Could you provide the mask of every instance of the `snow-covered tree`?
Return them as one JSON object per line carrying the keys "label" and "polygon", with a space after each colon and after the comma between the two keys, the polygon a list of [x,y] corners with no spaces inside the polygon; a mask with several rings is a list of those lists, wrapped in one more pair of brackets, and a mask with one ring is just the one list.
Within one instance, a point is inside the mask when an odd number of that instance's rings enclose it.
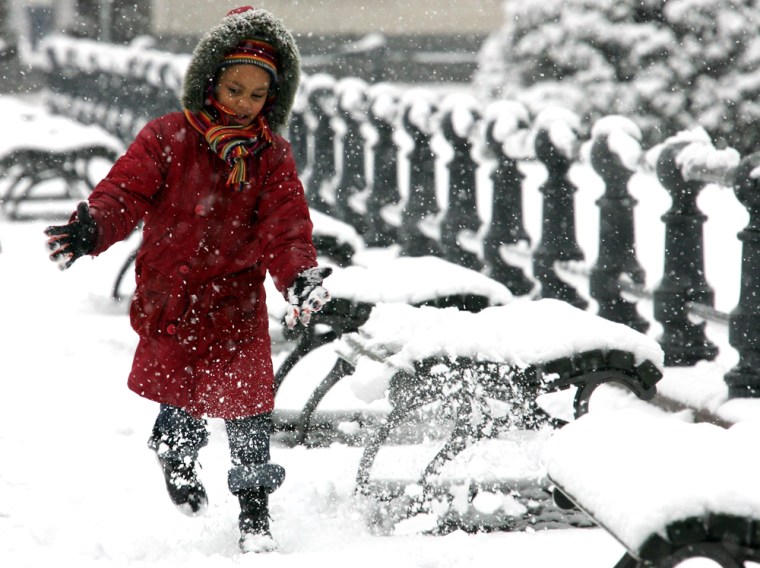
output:
{"label": "snow-covered tree", "polygon": [[524,102],[534,113],[548,105],[563,105],[584,116],[587,126],[604,114],[623,114],[634,120],[644,132],[645,143],[654,143],[683,128],[703,126],[718,144],[732,146],[743,153],[760,149],[760,132],[756,125],[760,113],[760,0],[543,0],[537,3],[506,0],[504,4],[506,24],[486,41],[479,56],[481,66],[474,81],[486,98],[511,98]]}

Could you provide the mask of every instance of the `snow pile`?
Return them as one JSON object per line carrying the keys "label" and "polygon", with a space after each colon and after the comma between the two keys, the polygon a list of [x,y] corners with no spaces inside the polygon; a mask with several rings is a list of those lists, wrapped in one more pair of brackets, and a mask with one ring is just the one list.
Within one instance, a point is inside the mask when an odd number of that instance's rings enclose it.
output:
{"label": "snow pile", "polygon": [[[512,364],[525,367],[596,349],[608,350],[619,349],[633,352],[637,365],[648,359],[662,369],[663,353],[658,343],[624,325],[611,322],[557,300],[545,299],[540,301],[517,300],[505,306],[491,307],[477,313],[461,311],[454,308],[440,309],[425,307],[416,308],[405,304],[381,304],[374,308],[368,321],[355,333],[344,335],[335,346],[339,354],[349,360],[357,360],[366,354],[392,368],[414,372],[414,362],[433,357],[442,359],[471,358],[481,361]],[[381,392],[380,388],[366,380],[365,387],[373,392]]]}
{"label": "snow pile", "polygon": [[333,297],[348,299],[352,301],[376,304],[383,303],[401,302],[416,304],[439,298],[458,295],[478,295],[488,298],[491,305],[505,304],[512,300],[512,295],[505,286],[477,272],[446,261],[436,257],[400,257],[379,259],[364,266],[350,266],[343,269],[336,269],[325,283]]}
{"label": "snow pile", "polygon": [[369,85],[364,81],[355,77],[347,77],[338,81],[335,89],[338,100],[339,107],[348,113],[358,112],[357,120],[361,118],[361,113],[366,105],[366,93]]}
{"label": "snow pile", "polygon": [[580,118],[577,114],[564,108],[556,106],[551,106],[541,111],[537,116],[533,125],[534,131],[546,130],[552,143],[560,152],[563,156],[569,160],[575,158],[577,148],[579,144]]}
{"label": "snow pile", "polygon": [[313,231],[314,236],[331,236],[335,238],[338,244],[346,244],[356,251],[364,248],[364,242],[354,227],[346,223],[319,211],[311,208],[310,213],[311,220],[314,226]]}
{"label": "snow pile", "polygon": [[694,424],[637,409],[626,409],[614,412],[592,412],[562,428],[545,444],[542,459],[550,478],[574,497],[604,526],[613,532],[630,550],[635,551],[653,534],[665,535],[665,529],[672,522],[713,512],[744,516],[760,520],[760,489],[756,483],[760,462],[753,448],[760,433],[760,421],[746,421],[727,429],[706,423]]}
{"label": "snow pile", "polygon": [[494,142],[501,145],[501,151],[507,156],[513,159],[525,158],[533,155],[533,150],[530,144],[532,140],[530,136],[530,117],[527,108],[519,102],[508,100],[498,100],[490,103],[486,106],[484,113],[484,122],[490,126],[490,134]]}
{"label": "snow pile", "polygon": [[453,92],[442,99],[439,110],[440,114],[444,116],[448,116],[454,133],[458,137],[464,139],[469,138],[475,129],[482,114],[482,110],[479,101],[473,96],[467,93]]}
{"label": "snow pile", "polygon": [[401,106],[406,109],[409,122],[424,133],[431,133],[433,130],[432,120],[437,110],[438,102],[438,97],[431,90],[423,88],[413,88],[404,92],[401,99]]}
{"label": "snow pile", "polygon": [[[501,305],[512,301],[513,296],[507,287],[476,271],[465,268],[436,257],[400,257],[368,254],[354,260],[365,264],[345,267],[333,266],[333,272],[324,282],[332,297],[370,304],[403,302],[411,305],[453,296],[481,296],[488,299],[489,305]],[[267,278],[267,303],[270,316],[276,319],[282,317],[287,306],[282,296]]]}
{"label": "snow pile", "polygon": [[622,165],[631,172],[635,172],[639,167],[643,152],[641,146],[642,133],[638,126],[628,118],[618,115],[611,115],[602,118],[594,123],[592,130],[592,140],[607,136],[607,143],[611,152],[619,158]]}
{"label": "snow pile", "polygon": [[733,148],[718,149],[714,146],[710,136],[704,128],[699,126],[693,128],[680,131],[647,151],[646,160],[650,168],[655,169],[658,161],[663,150],[669,146],[678,145],[680,149],[675,157],[675,163],[684,179],[688,181],[697,180],[707,182],[713,182],[726,186],[732,186],[734,173],[739,164],[741,157],[737,151]]}
{"label": "snow pile", "polygon": [[62,152],[102,146],[118,154],[122,153],[124,149],[123,144],[115,137],[96,125],[84,125],[65,117],[49,113],[37,105],[32,105],[11,97],[2,97],[0,101],[0,116],[4,117],[6,131],[13,134],[0,138],[0,159],[17,150],[38,150],[56,152]]}
{"label": "snow pile", "polygon": [[396,120],[398,113],[398,107],[401,91],[398,87],[390,83],[378,83],[371,85],[368,89],[368,96],[370,101],[369,110],[373,116],[382,121],[391,124]]}

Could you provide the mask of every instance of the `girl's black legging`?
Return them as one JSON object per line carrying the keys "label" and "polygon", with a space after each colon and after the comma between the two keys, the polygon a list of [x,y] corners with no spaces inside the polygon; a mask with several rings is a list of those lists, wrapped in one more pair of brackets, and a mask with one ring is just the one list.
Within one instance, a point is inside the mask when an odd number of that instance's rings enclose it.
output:
{"label": "girl's black legging", "polygon": [[[236,466],[264,464],[270,462],[270,436],[272,432],[272,422],[271,413],[264,414],[235,419],[225,420],[232,463]],[[189,456],[196,460],[199,449],[208,444],[207,420],[194,418],[181,408],[162,404],[154,428],[154,438],[159,436],[159,442],[164,443],[173,451],[182,456]]]}

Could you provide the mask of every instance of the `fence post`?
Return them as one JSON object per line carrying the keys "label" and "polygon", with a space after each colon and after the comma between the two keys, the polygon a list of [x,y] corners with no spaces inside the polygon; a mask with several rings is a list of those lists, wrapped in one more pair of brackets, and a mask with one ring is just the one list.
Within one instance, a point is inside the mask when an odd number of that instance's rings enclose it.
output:
{"label": "fence post", "polygon": [[435,171],[436,158],[431,147],[431,142],[433,127],[432,122],[437,109],[437,101],[432,92],[426,89],[411,89],[402,98],[402,126],[412,140],[413,146],[407,154],[409,174],[408,195],[403,209],[399,234],[402,254],[408,256],[423,256],[428,255],[443,256],[438,240],[422,232],[421,224],[434,218],[438,211]]}
{"label": "fence post", "polygon": [[398,157],[399,149],[394,138],[399,111],[400,93],[395,87],[386,83],[379,83],[372,86],[368,91],[369,102],[368,107],[368,119],[373,135],[368,145],[372,159],[372,172],[369,184],[371,188],[367,203],[365,243],[369,246],[384,247],[394,244],[398,237],[398,222],[392,223],[383,217],[386,206],[397,204],[401,199],[398,184]]}
{"label": "fence post", "polygon": [[760,164],[760,152],[743,158],[736,171],[734,190],[739,201],[748,209],[750,215],[749,224],[737,235],[743,244],[740,297],[738,305],[730,314],[729,329],[729,343],[738,351],[740,358],[738,364],[723,376],[729,390],[729,398],[746,397],[760,397],[760,292],[760,214],[760,187],[758,171]]}
{"label": "fence post", "polygon": [[293,155],[299,174],[303,176],[305,174],[308,163],[308,130],[306,114],[307,112],[307,95],[305,85],[309,77],[303,76],[296,93],[288,124],[288,137],[293,151]]}
{"label": "fence post", "polygon": [[119,103],[120,111],[120,120],[118,124],[116,134],[125,144],[129,144],[134,139],[140,128],[141,121],[146,119],[141,113],[141,109],[147,108],[146,89],[140,88],[145,79],[139,76],[138,71],[140,67],[139,54],[135,52],[130,54],[124,62],[123,74],[120,78],[120,85],[123,90]]}
{"label": "fence post", "polygon": [[130,127],[131,119],[134,114],[131,103],[128,98],[130,90],[127,85],[126,75],[128,71],[129,58],[114,57],[109,66],[108,72],[103,73],[107,80],[100,94],[100,102],[106,106],[107,110],[105,126],[106,130],[121,138]]}
{"label": "fence post", "polygon": [[326,191],[331,192],[334,188],[328,187],[333,181],[335,173],[335,146],[334,134],[331,121],[335,105],[335,79],[329,75],[321,73],[310,76],[307,83],[308,120],[310,156],[309,154],[307,173],[304,178],[305,191],[309,204],[317,210],[327,214],[332,214],[332,204],[329,200],[334,200],[334,195],[325,196]]}
{"label": "fence post", "polygon": [[529,113],[521,103],[501,100],[492,102],[486,107],[484,119],[485,123],[484,141],[487,149],[496,160],[496,165],[490,175],[492,183],[492,203],[490,224],[483,240],[483,254],[488,276],[507,286],[514,295],[524,295],[530,293],[535,286],[534,282],[524,274],[523,270],[506,262],[501,253],[502,247],[517,246],[520,242],[530,245],[530,238],[524,227],[522,199],[522,183],[525,176],[518,168],[517,160],[526,155],[525,141],[529,133]]}
{"label": "fence post", "polygon": [[533,257],[533,273],[541,285],[541,297],[563,300],[584,310],[589,304],[573,287],[558,276],[554,267],[554,262],[583,260],[584,256],[576,240],[575,223],[575,212],[573,194],[578,190],[568,177],[569,169],[576,154],[578,117],[572,112],[552,108],[542,111],[536,119],[535,153],[538,160],[546,167],[548,177],[539,189],[543,196],[542,235]]}
{"label": "fence post", "polygon": [[442,100],[440,126],[442,134],[452,150],[453,154],[446,165],[448,172],[448,203],[440,224],[441,244],[446,260],[473,270],[481,270],[484,266],[478,254],[467,247],[468,232],[472,249],[480,246],[475,243],[476,235],[481,223],[478,213],[476,180],[478,165],[472,155],[472,145],[471,138],[481,119],[480,105],[473,96],[455,93]]}
{"label": "fence post", "polygon": [[697,206],[697,197],[707,182],[694,179],[686,180],[680,168],[679,155],[691,142],[677,141],[665,145],[657,159],[656,172],[661,184],[672,196],[672,207],[661,217],[665,224],[665,243],[663,279],[654,291],[654,318],[663,325],[663,333],[659,340],[665,354],[665,364],[672,366],[691,366],[702,360],[713,360],[718,352],[717,347],[706,338],[704,331],[706,322],[694,323],[689,320],[687,304],[696,303],[712,306],[714,302],[714,293],[705,280],[703,240],[703,227],[706,217]]}
{"label": "fence post", "polygon": [[360,202],[361,198],[366,198],[365,143],[361,130],[361,124],[366,122],[367,82],[355,77],[346,77],[336,83],[337,109],[335,126],[340,154],[338,173],[335,189],[335,216],[352,226],[362,235],[366,232],[364,213],[365,204]]}
{"label": "fence post", "polygon": [[624,324],[640,332],[645,332],[650,324],[638,314],[635,304],[621,297],[620,280],[621,275],[628,275],[635,284],[645,284],[645,273],[636,258],[635,249],[633,210],[637,202],[628,192],[628,183],[636,170],[641,153],[641,132],[633,122],[620,116],[608,116],[597,121],[592,130],[591,165],[605,183],[605,193],[596,201],[600,211],[599,244],[597,260],[590,273],[590,294],[598,303],[598,315],[611,321]]}
{"label": "fence post", "polygon": [[177,94],[170,89],[167,83],[166,78],[172,73],[172,66],[171,62],[168,58],[152,57],[148,72],[146,79],[152,90],[156,94],[150,109],[149,119],[157,118],[167,113],[179,110],[178,98]]}

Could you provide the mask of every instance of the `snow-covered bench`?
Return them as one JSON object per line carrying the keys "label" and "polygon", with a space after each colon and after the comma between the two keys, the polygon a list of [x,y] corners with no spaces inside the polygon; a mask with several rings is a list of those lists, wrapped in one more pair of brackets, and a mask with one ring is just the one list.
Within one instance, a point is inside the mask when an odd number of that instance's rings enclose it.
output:
{"label": "snow-covered bench", "polygon": [[[0,102],[0,113],[6,120],[5,129],[9,134],[0,143],[0,178],[5,178],[0,199],[4,212],[9,219],[17,219],[27,215],[21,212],[21,205],[31,201],[46,201],[41,211],[30,214],[34,216],[60,215],[61,211],[50,213],[49,201],[64,200],[75,202],[85,197],[92,188],[90,168],[95,160],[115,161],[123,150],[122,143],[97,126],[86,126],[64,117],[51,114],[38,105],[30,104],[14,98],[3,98]],[[64,188],[45,189],[51,180],[61,180]],[[70,202],[64,210],[70,212]]]}
{"label": "snow-covered bench", "polygon": [[593,412],[557,431],[544,447],[543,460],[549,477],[556,486],[555,500],[566,507],[575,504],[612,535],[627,549],[616,568],[653,566],[671,568],[690,558],[707,558],[725,568],[737,568],[749,561],[760,562],[760,460],[755,450],[760,434],[760,421],[738,423],[727,429],[707,423],[691,423],[669,416],[655,415],[639,409],[628,409],[615,412]]}
{"label": "snow-covered bench", "polygon": [[[380,304],[374,308],[368,320],[357,332],[346,334],[336,344],[337,353],[358,370],[345,381],[365,381],[361,388],[388,399],[391,410],[367,442],[357,474],[357,492],[368,495],[382,494],[382,483],[375,490],[370,483],[370,474],[379,450],[395,429],[423,407],[432,403],[446,407],[453,426],[447,441],[427,466],[418,481],[423,502],[434,490],[434,480],[443,465],[476,442],[507,430],[537,428],[550,421],[550,416],[535,404],[540,395],[576,387],[574,410],[576,416],[587,413],[590,396],[599,385],[613,382],[626,387],[643,400],[651,400],[662,375],[663,353],[656,341],[624,325],[611,322],[557,300],[544,299],[539,301],[515,300],[507,305],[486,308],[478,313],[395,304]],[[388,369],[385,375],[374,370],[372,380],[381,384],[370,386],[360,374],[360,365],[368,359]]]}
{"label": "snow-covered bench", "polygon": [[[275,425],[279,428],[296,428],[298,442],[304,441],[314,411],[327,393],[339,380],[354,369],[344,360],[339,358],[330,371],[304,400],[303,389],[280,396],[285,378],[307,354],[347,333],[355,332],[364,324],[377,304],[389,302],[405,305],[447,307],[454,306],[463,310],[476,311],[492,306],[510,302],[513,296],[505,286],[479,273],[435,257],[386,257],[378,257],[362,266],[355,265],[336,269],[326,282],[333,299],[313,317],[312,324],[306,329],[298,327],[301,333],[296,346],[277,369],[276,380],[279,400],[275,410]],[[274,295],[268,294],[270,316],[276,309]]]}

